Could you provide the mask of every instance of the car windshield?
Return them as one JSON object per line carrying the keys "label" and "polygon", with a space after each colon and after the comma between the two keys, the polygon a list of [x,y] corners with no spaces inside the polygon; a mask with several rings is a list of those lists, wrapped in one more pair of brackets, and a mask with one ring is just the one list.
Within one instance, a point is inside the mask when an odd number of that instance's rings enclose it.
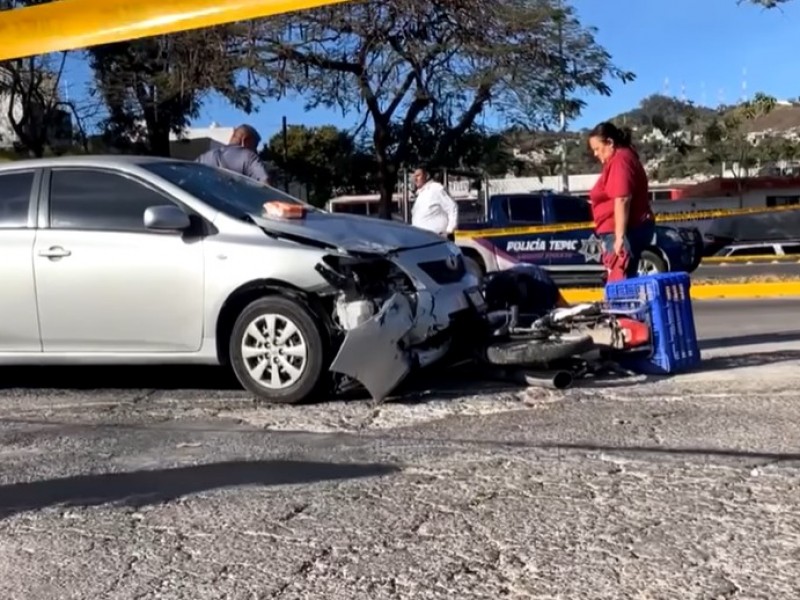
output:
{"label": "car windshield", "polygon": [[197,163],[169,162],[144,163],[142,167],[173,184],[217,210],[239,219],[245,215],[260,216],[263,212],[263,204],[270,202],[279,201],[304,205],[309,210],[317,210],[302,201],[288,194],[239,174],[214,167]]}

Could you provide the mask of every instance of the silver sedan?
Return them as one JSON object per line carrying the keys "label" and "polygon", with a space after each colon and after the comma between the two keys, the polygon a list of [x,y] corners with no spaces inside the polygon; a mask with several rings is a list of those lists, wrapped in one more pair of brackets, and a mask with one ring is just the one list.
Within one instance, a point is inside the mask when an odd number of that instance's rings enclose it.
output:
{"label": "silver sedan", "polygon": [[88,156],[5,163],[0,169],[0,365],[107,364],[230,364],[243,387],[272,402],[296,402],[324,393],[343,380],[358,380],[376,398],[386,397],[412,369],[438,361],[449,349],[453,327],[460,317],[472,314],[481,302],[477,279],[466,272],[459,248],[433,234],[403,224],[321,211],[281,192],[232,173],[199,164],[152,157]]}

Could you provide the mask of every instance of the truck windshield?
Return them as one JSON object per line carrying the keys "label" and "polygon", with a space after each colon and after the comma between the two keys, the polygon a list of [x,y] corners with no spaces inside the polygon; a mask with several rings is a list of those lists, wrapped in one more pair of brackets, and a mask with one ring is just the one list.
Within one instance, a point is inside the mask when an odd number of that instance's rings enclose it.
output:
{"label": "truck windshield", "polygon": [[142,167],[183,190],[217,210],[239,219],[243,214],[256,216],[263,212],[263,205],[268,202],[279,201],[304,205],[309,211],[317,209],[286,193],[238,174],[214,167],[197,163],[173,162],[165,161],[141,164]]}

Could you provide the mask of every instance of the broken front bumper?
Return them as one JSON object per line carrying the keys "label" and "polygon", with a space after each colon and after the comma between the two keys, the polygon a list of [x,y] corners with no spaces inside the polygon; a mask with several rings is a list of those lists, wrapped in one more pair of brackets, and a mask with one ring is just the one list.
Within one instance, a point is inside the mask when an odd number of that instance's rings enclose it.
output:
{"label": "broken front bumper", "polygon": [[428,366],[443,358],[451,349],[455,331],[462,328],[457,325],[459,320],[479,322],[485,310],[484,297],[477,287],[465,290],[460,290],[432,293],[423,290],[414,295],[413,301],[407,294],[394,293],[375,315],[347,333],[329,370],[349,376],[362,384],[374,399],[382,400],[398,386],[412,370]]}

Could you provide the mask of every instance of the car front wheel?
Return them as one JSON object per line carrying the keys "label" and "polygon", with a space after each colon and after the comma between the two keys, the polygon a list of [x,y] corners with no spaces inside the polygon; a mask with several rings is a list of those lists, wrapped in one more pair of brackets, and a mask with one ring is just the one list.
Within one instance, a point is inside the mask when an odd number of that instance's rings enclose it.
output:
{"label": "car front wheel", "polygon": [[275,296],[262,298],[251,303],[244,309],[235,322],[230,341],[230,359],[235,374],[242,385],[259,398],[272,403],[300,403],[319,390],[323,377],[325,355],[323,342],[319,327],[310,313],[300,304],[288,298]]}
{"label": "car front wheel", "polygon": [[648,276],[667,272],[669,269],[667,263],[659,256],[653,252],[646,249],[641,256],[638,267],[638,276]]}

